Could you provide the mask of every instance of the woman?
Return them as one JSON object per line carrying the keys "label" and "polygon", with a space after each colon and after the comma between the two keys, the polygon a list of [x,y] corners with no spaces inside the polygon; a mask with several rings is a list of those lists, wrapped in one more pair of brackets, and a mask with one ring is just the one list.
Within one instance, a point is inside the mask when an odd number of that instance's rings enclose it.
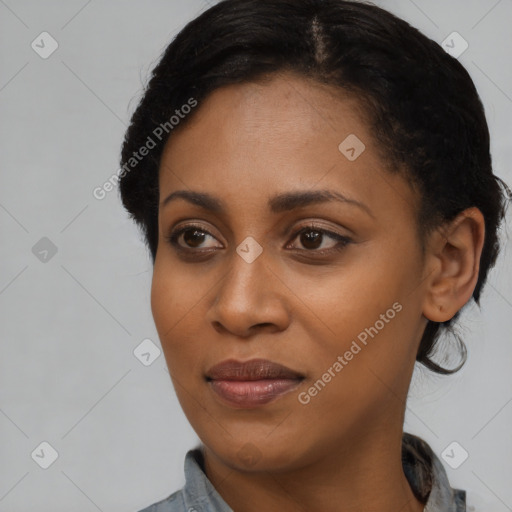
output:
{"label": "woman", "polygon": [[128,129],[122,151],[120,189],[124,206],[142,229],[154,263],[151,299],[153,316],[179,402],[202,443],[185,457],[186,486],[144,511],[336,511],[466,511],[464,490],[451,488],[441,462],[424,440],[403,432],[406,398],[416,360],[436,373],[453,373],[463,365],[466,350],[460,339],[462,364],[450,370],[433,359],[438,337],[450,328],[471,297],[477,302],[498,253],[497,231],[504,214],[505,198],[491,165],[488,130],[481,101],[465,68],[438,45],[401,20],[374,5],[339,0],[223,0],[187,25],[168,47],[156,68]]}

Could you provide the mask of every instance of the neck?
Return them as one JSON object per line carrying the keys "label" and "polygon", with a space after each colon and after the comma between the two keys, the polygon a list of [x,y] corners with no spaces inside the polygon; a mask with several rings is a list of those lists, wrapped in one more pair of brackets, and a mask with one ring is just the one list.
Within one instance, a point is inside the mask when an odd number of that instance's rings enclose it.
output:
{"label": "neck", "polygon": [[401,460],[402,429],[396,430],[392,436],[381,424],[378,430],[346,437],[341,445],[326,447],[322,454],[315,448],[314,459],[311,454],[283,471],[241,471],[223,462],[207,447],[203,447],[206,475],[229,506],[238,512],[258,512],[262,510],[273,512],[294,512],[298,510],[330,512],[351,512],[373,510],[381,512],[423,512],[424,506],[414,495],[405,476]]}

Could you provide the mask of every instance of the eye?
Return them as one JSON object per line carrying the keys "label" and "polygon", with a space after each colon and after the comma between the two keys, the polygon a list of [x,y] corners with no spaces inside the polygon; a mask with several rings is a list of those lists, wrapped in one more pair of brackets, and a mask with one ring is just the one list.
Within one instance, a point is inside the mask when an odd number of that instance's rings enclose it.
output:
{"label": "eye", "polygon": [[[340,234],[318,226],[312,223],[307,226],[301,228],[294,233],[293,238],[294,239],[300,235],[300,242],[307,252],[316,252],[322,254],[341,250],[352,241],[347,237]],[[335,243],[326,247],[322,245],[326,238],[333,240]]]}
{"label": "eye", "polygon": [[[215,239],[206,229],[199,225],[190,225],[190,224],[174,230],[166,239],[168,242],[178,249],[186,251],[191,249],[202,248],[200,247],[208,237]],[[182,239],[185,245],[180,244],[179,240],[183,234]],[[205,249],[210,249],[214,247],[210,246]]]}

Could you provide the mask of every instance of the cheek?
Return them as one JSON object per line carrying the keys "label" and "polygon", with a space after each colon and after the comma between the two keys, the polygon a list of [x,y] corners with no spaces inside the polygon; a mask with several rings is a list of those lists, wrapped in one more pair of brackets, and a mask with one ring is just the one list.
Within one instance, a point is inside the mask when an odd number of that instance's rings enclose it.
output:
{"label": "cheek", "polygon": [[[418,271],[412,260],[393,258],[394,250],[382,252],[376,249],[367,251],[364,258],[358,258],[338,271],[321,278],[296,280],[298,294],[306,306],[302,320],[310,340],[320,340],[316,343],[318,359],[315,366],[318,371],[329,368],[339,355],[343,356],[349,350],[358,354],[347,353],[351,366],[366,365],[378,367],[390,375],[401,365],[410,360],[414,346],[414,326],[418,316],[417,305],[411,292],[414,287],[411,283],[418,278]],[[357,379],[357,372],[352,376]]]}
{"label": "cheek", "polygon": [[191,314],[191,307],[188,300],[187,291],[177,280],[175,272],[165,272],[160,266],[155,265],[151,289],[151,308],[154,321],[166,357],[175,344],[173,342],[177,337],[183,328],[183,320],[187,318],[187,311]]}
{"label": "cheek", "polygon": [[204,317],[204,312],[202,313],[204,295],[206,291],[192,281],[190,276],[180,273],[166,265],[162,265],[155,262],[151,290],[151,308],[155,325],[169,370],[173,376],[182,380],[184,374],[191,375],[190,370],[198,364],[200,360],[202,341],[198,332],[198,316]]}
{"label": "cheek", "polygon": [[194,308],[200,307],[201,291],[198,286],[193,277],[186,273],[175,269],[175,264],[171,261],[165,261],[165,255],[160,258],[157,256],[154,268],[151,289],[151,308],[157,329],[163,336],[162,344],[170,331],[181,320],[194,313]]}
{"label": "cheek", "polygon": [[399,276],[395,268],[385,262],[390,258],[379,258],[357,257],[358,261],[351,262],[323,276],[313,275],[309,278],[294,276],[293,282],[297,283],[294,289],[297,296],[317,320],[318,326],[346,339],[355,335],[361,330],[378,320],[380,314],[385,312],[398,298],[400,294]]}
{"label": "cheek", "polygon": [[153,274],[151,290],[151,308],[155,324],[161,339],[162,344],[165,340],[161,338],[165,338],[164,334],[171,326],[176,313],[177,299],[177,294],[173,293],[174,288],[172,280],[168,277],[164,279],[158,267],[156,265]]}

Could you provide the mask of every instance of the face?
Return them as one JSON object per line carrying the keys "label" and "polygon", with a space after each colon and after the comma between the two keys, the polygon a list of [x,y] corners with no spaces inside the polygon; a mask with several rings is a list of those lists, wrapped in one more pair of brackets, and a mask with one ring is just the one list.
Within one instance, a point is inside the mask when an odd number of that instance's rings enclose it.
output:
{"label": "face", "polygon": [[[357,102],[330,88],[286,73],[265,83],[236,85],[218,89],[203,102],[185,127],[173,135],[165,148],[160,169],[159,239],[150,298],[153,315],[177,396],[192,426],[207,448],[230,467],[268,469],[299,467],[328,456],[351,439],[363,439],[382,429],[402,427],[404,404],[421,335],[426,322],[421,313],[423,268],[415,221],[417,198],[401,176],[388,173]],[[295,373],[283,374],[258,364],[250,377],[238,367],[219,372],[211,382],[207,377],[214,365],[230,359],[242,363],[260,358],[289,368]]]}

